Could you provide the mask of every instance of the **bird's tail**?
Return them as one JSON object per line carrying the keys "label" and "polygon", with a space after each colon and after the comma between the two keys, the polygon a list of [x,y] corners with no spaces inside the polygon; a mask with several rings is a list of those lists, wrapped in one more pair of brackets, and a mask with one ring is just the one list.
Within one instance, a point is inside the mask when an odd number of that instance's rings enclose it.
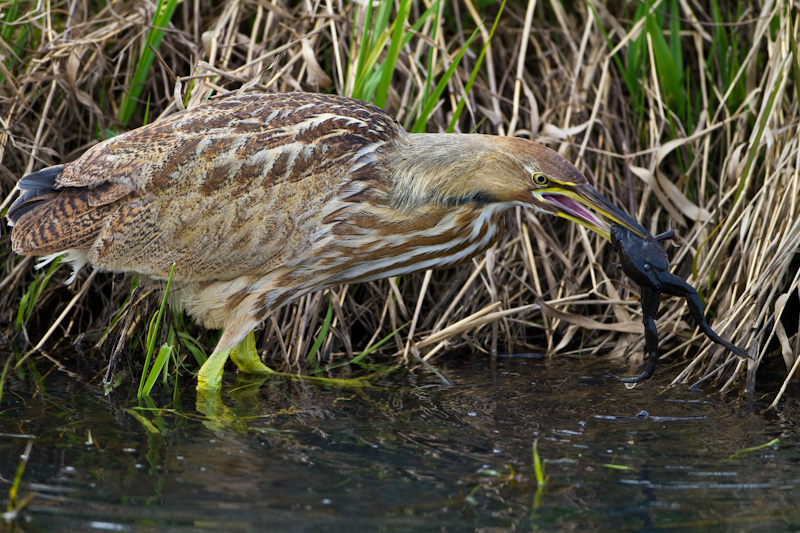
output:
{"label": "bird's tail", "polygon": [[54,199],[58,194],[55,181],[57,177],[65,167],[62,165],[45,168],[38,172],[25,176],[18,181],[17,189],[21,192],[9,209],[6,216],[10,226],[14,226],[22,216],[34,209]]}

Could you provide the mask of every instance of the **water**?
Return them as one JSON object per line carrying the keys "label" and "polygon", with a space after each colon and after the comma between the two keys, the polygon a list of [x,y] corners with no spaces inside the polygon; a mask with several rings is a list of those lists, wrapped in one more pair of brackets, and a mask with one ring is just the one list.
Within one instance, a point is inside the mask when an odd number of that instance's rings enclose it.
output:
{"label": "water", "polygon": [[[501,359],[493,364],[484,357],[451,355],[436,365],[454,384],[446,388],[427,370],[398,371],[375,382],[373,388],[336,388],[277,379],[258,386],[226,381],[221,405],[199,403],[200,411],[216,413],[211,419],[200,412],[188,377],[178,392],[167,391],[150,402],[137,402],[133,385],[123,385],[108,397],[85,380],[54,370],[43,379],[44,391],[32,391],[30,382],[12,376],[5,384],[0,417],[0,498],[5,498],[28,441],[34,444],[23,477],[22,494],[36,493],[16,525],[27,531],[366,531],[493,531],[534,529],[788,531],[800,529],[800,452],[794,399],[788,398],[779,411],[762,412],[766,404],[667,386],[671,371],[663,368],[656,378],[629,391],[611,375],[626,370],[604,361],[584,362],[572,359]],[[537,441],[547,483],[538,491],[532,452]],[[777,438],[779,442],[747,452],[748,448],[764,445]]]}

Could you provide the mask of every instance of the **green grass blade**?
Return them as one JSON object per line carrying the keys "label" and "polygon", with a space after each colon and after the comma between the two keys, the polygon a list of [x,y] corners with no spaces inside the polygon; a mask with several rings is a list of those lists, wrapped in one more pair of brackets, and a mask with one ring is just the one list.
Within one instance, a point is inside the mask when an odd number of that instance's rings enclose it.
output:
{"label": "green grass blade", "polygon": [[177,340],[193,357],[199,366],[203,365],[207,359],[205,350],[201,343],[190,334],[185,323],[184,311],[178,308],[173,308],[173,321],[174,329]]}
{"label": "green grass blade", "polygon": [[140,413],[133,409],[129,408],[124,410],[139,422],[148,433],[154,435],[161,435],[161,432],[153,423]]}
{"label": "green grass blade", "polygon": [[0,25],[0,37],[6,42],[10,41],[16,28],[14,24],[22,13],[19,7],[20,0],[12,0],[7,6],[4,13],[0,13],[2,22]]}
{"label": "green grass blade", "polygon": [[10,354],[7,358],[3,367],[2,373],[0,373],[0,401],[2,400],[4,384],[6,379],[9,367],[12,360],[12,356],[11,358]]}
{"label": "green grass blade", "polygon": [[678,72],[682,74],[684,70],[683,65],[683,60],[680,33],[681,29],[680,24],[681,20],[678,2],[677,0],[672,0],[669,7],[670,11],[669,24],[670,41],[669,43],[671,56]]}
{"label": "green grass blade", "polygon": [[779,438],[774,438],[768,442],[763,444],[738,450],[726,458],[717,462],[716,465],[728,462],[753,452],[758,451],[764,448],[771,447],[775,447],[777,448],[780,443],[781,439]]}
{"label": "green grass blade", "polygon": [[145,380],[149,370],[154,348],[155,340],[158,327],[158,312],[152,316],[148,325],[148,328],[146,336],[146,351],[145,360],[143,364],[142,373],[140,380],[140,384],[136,395],[140,398],[143,394]]}
{"label": "green grass blade", "polygon": [[45,275],[37,275],[22,297],[18,307],[15,325],[15,331],[19,331],[27,324],[35,309],[38,301],[51,279],[53,275],[60,265],[62,256],[58,256],[50,265]]}
{"label": "green grass blade", "polygon": [[410,324],[406,323],[396,329],[387,336],[372,346],[363,351],[362,353],[352,359],[349,363],[354,364],[359,362],[365,358],[368,355],[390,340],[398,333],[407,326]]}
{"label": "green grass blade", "polygon": [[161,372],[166,369],[166,364],[173,351],[173,345],[166,343],[162,345],[145,382],[142,392],[139,396],[149,396],[151,392],[156,380]]}
{"label": "green grass blade", "polygon": [[313,345],[312,345],[306,358],[306,362],[311,363],[325,340],[327,336],[332,319],[333,313],[333,304],[329,293],[329,303],[326,315],[321,328],[317,336]]}
{"label": "green grass blade", "polygon": [[148,94],[144,113],[143,121],[143,125],[147,125],[149,123],[150,101],[150,94]]}
{"label": "green grass blade", "polygon": [[[0,40],[5,43],[3,60],[6,67],[9,71],[13,72],[16,65],[23,61],[25,52],[29,47],[29,43],[38,37],[41,32],[34,23],[19,23],[18,19],[27,12],[27,5],[23,10],[18,6],[26,4],[18,0],[6,3],[5,9],[0,2]],[[0,83],[5,82],[5,77],[0,72]]]}
{"label": "green grass blade", "polygon": [[[354,70],[353,79],[353,86],[348,95],[358,98],[357,93],[359,84],[363,80],[369,46],[366,44],[370,41],[373,6],[373,2],[367,2],[365,7],[366,11],[364,26],[360,38],[360,44],[355,65],[350,64],[350,69]],[[351,57],[356,55],[354,51],[358,40],[354,39],[351,46]],[[356,27],[356,23],[357,9],[354,9],[353,16],[353,27]]]}
{"label": "green grass blade", "polygon": [[405,28],[404,27],[410,8],[411,3],[410,0],[401,0],[397,16],[393,24],[392,38],[389,47],[388,53],[383,65],[383,69],[374,102],[376,106],[384,108],[388,94],[389,87],[395,70],[395,66],[400,53]]}
{"label": "green grass blade", "polygon": [[[592,2],[587,0],[586,4],[588,7],[610,51],[614,49],[614,45],[601,19],[596,11]],[[630,77],[626,68],[619,54],[614,54],[613,59],[620,73],[622,74],[622,78],[628,88],[629,94],[634,95],[636,87],[629,84]]]}
{"label": "green grass blade", "polygon": [[434,90],[423,107],[411,131],[414,133],[424,132],[426,124],[430,114],[438,103],[440,97],[458,66],[463,56],[476,36],[478,31],[477,28],[471,35],[441,78],[437,84]]}
{"label": "green grass blade", "polygon": [[368,95],[367,85],[373,77],[374,69],[389,37],[388,21],[392,5],[391,1],[384,0],[379,6],[374,21],[370,24],[373,11],[371,3],[367,6],[367,16],[362,34],[355,75],[354,86],[351,96],[360,99],[367,101],[371,99]]}
{"label": "green grass blade", "polygon": [[18,499],[19,490],[24,472],[32,450],[33,440],[29,440],[26,446],[25,452],[22,456],[14,477],[11,487],[9,491],[9,496],[7,506],[7,512],[12,513],[15,511],[24,507],[23,501]]}
{"label": "green grass blade", "polygon": [[[425,78],[422,93],[422,101],[426,101],[433,83],[433,77],[429,74],[434,71],[434,57],[435,49],[432,45],[429,49],[427,60],[426,71],[428,74]],[[435,43],[437,39],[439,27],[440,0],[435,0],[430,7],[429,10],[434,10],[435,15],[434,17],[433,26],[434,30],[430,40]]]}
{"label": "green grass blade", "polygon": [[478,57],[465,88],[464,94],[460,99],[446,132],[453,132],[456,124],[466,104],[466,101],[477,77],[479,70],[489,45],[491,42],[507,1],[503,0],[487,40]]}
{"label": "green grass blade", "polygon": [[542,499],[544,494],[544,490],[547,480],[544,467],[544,461],[542,461],[538,451],[538,439],[535,439],[532,447],[533,463],[537,486],[534,497],[532,508],[532,513],[534,513],[540,508]]}
{"label": "green grass blade", "polygon": [[538,487],[539,486],[543,486],[546,482],[546,478],[544,469],[543,462],[540,457],[538,450],[538,439],[535,439],[532,447],[533,459],[533,463]]}
{"label": "green grass blade", "polygon": [[[629,41],[625,58],[625,67],[620,69],[623,81],[628,90],[632,103],[632,108],[636,117],[642,120],[644,113],[645,92],[642,88],[641,82],[643,75],[645,61],[647,57],[646,44],[646,31],[641,31],[638,37]],[[648,16],[649,6],[646,2],[637,3],[637,7],[630,26],[634,27],[643,19]],[[609,42],[609,47],[613,50],[613,45]]]}
{"label": "green grass blade", "polygon": [[165,29],[169,25],[179,0],[167,0],[165,5],[163,0],[159,0],[152,22],[152,26],[149,31],[135,70],[131,85],[123,98],[118,117],[123,126],[127,126],[132,116],[149,75],[152,64],[155,56],[149,46],[157,50],[163,38]]}
{"label": "green grass blade", "polygon": [[[757,127],[756,135],[751,144],[748,153],[748,157],[734,197],[734,202],[738,202],[750,173],[755,158],[760,151],[760,143],[767,125],[772,115],[776,97],[782,84],[779,78],[775,83],[768,99],[767,103]],[[778,76],[783,77],[783,70]]]}
{"label": "green grass blade", "polygon": [[389,38],[390,33],[386,29],[378,38],[378,42],[372,50],[366,57],[363,70],[359,73],[359,77],[356,81],[353,92],[353,97],[366,101],[371,101],[381,76],[382,66],[375,67],[380,56],[382,50]]}
{"label": "green grass blade", "polygon": [[[407,21],[411,0],[403,0],[396,20],[390,26],[389,21],[392,4],[391,0],[380,3],[374,23],[370,28],[370,22],[373,11],[371,5],[367,6],[365,27],[361,35],[357,63],[347,67],[354,72],[353,88],[348,94],[353,97],[366,101],[372,101],[381,106],[385,105],[386,98],[396,66],[400,51],[410,42],[415,33],[419,31],[427,18],[433,13],[437,13],[436,3],[424,11],[417,21],[410,25],[410,30],[406,30],[404,26]],[[388,42],[390,47],[385,59],[380,61]],[[351,55],[355,56],[356,43],[351,46]]]}
{"label": "green grass blade", "polygon": [[193,337],[186,332],[178,331],[177,334],[178,339],[182,346],[188,350],[199,366],[203,365],[207,359],[207,356],[201,344]]}
{"label": "green grass blade", "polygon": [[792,70],[797,101],[800,102],[800,56],[798,56],[798,49],[795,34],[797,28],[792,21],[790,23],[791,27],[790,36],[790,49],[792,56]]}
{"label": "green grass blade", "polygon": [[144,396],[145,380],[145,375],[147,375],[151,359],[155,349],[155,344],[158,331],[164,311],[175,268],[175,264],[173,263],[160,306],[156,313],[151,319],[146,337],[147,345],[146,355],[137,395],[139,397]]}
{"label": "green grass blade", "polygon": [[613,470],[630,471],[635,470],[635,468],[630,466],[625,465],[621,465],[610,463],[606,463],[601,465],[602,466]]}
{"label": "green grass blade", "polygon": [[665,39],[661,28],[658,24],[655,16],[649,15],[645,25],[652,44],[659,79],[666,102],[670,109],[680,117],[684,117],[685,99],[683,90],[682,75],[674,61],[671,50]]}

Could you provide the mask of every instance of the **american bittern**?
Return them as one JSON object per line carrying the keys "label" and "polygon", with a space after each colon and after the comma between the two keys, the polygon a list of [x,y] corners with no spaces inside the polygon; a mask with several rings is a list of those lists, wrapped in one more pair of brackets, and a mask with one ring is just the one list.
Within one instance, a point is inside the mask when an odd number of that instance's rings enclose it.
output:
{"label": "american bittern", "polygon": [[106,272],[135,272],[153,280],[167,280],[174,263],[173,285],[177,303],[208,328],[224,328],[214,352],[198,374],[198,389],[219,389],[223,365],[230,355],[242,370],[266,369],[256,356],[238,356],[230,351],[271,312],[309,292],[341,284],[361,282],[457,264],[487,250],[503,232],[505,211],[514,206],[525,206],[579,223],[609,239],[611,223],[617,223],[641,235],[648,235],[641,226],[599,194],[573,165],[550,149],[524,139],[482,135],[446,134],[409,134],[387,113],[369,104],[337,96],[301,93],[235,96],[213,101],[102,142],[73,162],[44,169],[18,181],[19,196],[8,213],[16,253],[45,256],[44,261],[63,254],[76,270],[87,263]]}

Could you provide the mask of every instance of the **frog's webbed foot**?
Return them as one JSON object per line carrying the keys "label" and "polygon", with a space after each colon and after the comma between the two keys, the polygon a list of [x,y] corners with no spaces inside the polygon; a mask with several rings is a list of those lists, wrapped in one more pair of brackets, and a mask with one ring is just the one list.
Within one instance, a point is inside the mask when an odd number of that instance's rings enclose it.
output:
{"label": "frog's webbed foot", "polygon": [[647,363],[643,372],[638,376],[631,378],[623,378],[619,381],[626,383],[635,384],[648,379],[654,375],[658,356],[658,336],[657,327],[655,319],[657,315],[660,303],[661,293],[651,289],[641,288],[643,319],[645,334],[645,351],[647,359]]}
{"label": "frog's webbed foot", "polygon": [[716,343],[721,345],[739,357],[751,359],[753,358],[743,350],[721,338],[710,326],[706,321],[704,317],[704,311],[698,294],[695,289],[681,278],[670,273],[664,273],[661,277],[662,290],[667,293],[676,296],[684,297],[690,312],[700,330],[711,340]]}
{"label": "frog's webbed foot", "polygon": [[628,384],[636,384],[640,382],[651,378],[654,374],[656,363],[657,356],[652,356],[652,353],[647,361],[646,366],[644,370],[639,376],[627,378],[620,378],[620,382]]}

